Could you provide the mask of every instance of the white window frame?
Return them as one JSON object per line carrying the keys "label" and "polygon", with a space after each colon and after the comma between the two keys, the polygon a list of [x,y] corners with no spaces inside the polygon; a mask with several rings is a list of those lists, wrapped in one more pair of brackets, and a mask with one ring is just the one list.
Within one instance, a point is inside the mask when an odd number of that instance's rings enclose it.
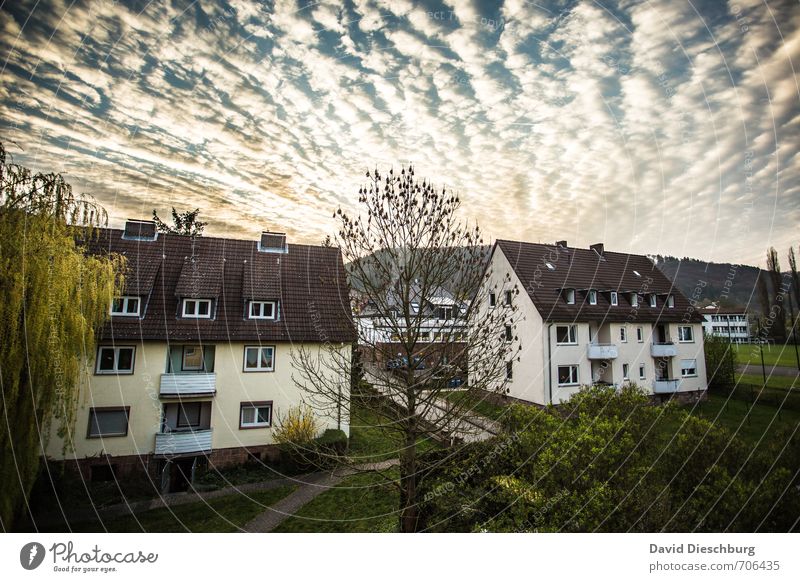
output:
{"label": "white window frame", "polygon": [[565,297],[566,303],[570,305],[574,305],[575,303],[575,290],[573,289],[566,289],[565,292]]}
{"label": "white window frame", "polygon": [[[694,331],[692,325],[679,325],[678,328],[678,339],[679,343],[694,343]],[[683,331],[688,329],[690,338],[686,340]]]}
{"label": "white window frame", "polygon": [[641,326],[637,326],[637,339],[638,343],[643,343],[644,339],[643,333],[643,329]]}
{"label": "white window frame", "polygon": [[[126,437],[130,429],[130,407],[126,406],[119,407],[96,407],[90,408],[88,420],[88,424],[86,438],[88,439],[116,437]],[[110,432],[106,433],[99,431],[95,433],[92,432],[93,420],[100,413],[118,413],[120,412],[125,415],[125,432]],[[99,424],[95,420],[95,424],[99,429]]]}
{"label": "white window frame", "polygon": [[[689,378],[698,377],[697,368],[697,359],[686,359],[681,361],[681,378]],[[691,372],[687,373],[688,370],[691,370]],[[692,362],[689,364],[687,363]]]}
{"label": "white window frame", "polygon": [[639,368],[639,379],[641,380],[645,380],[646,378],[646,368],[644,363],[640,363]]}
{"label": "white window frame", "polygon": [[[192,319],[210,319],[212,316],[212,299],[202,299],[184,298],[182,304],[182,317]],[[199,306],[203,303],[208,304],[208,310],[207,314],[199,314]],[[188,313],[187,310],[188,303],[193,303],[195,307],[193,313]]]}
{"label": "white window frame", "polygon": [[618,293],[615,291],[611,291],[610,294],[610,302],[612,306],[618,306]]}
{"label": "white window frame", "polygon": [[[113,298],[110,308],[110,315],[114,316],[133,317],[139,317],[141,310],[141,298],[138,296],[121,296]],[[114,310],[114,303],[117,301],[121,302],[121,310],[117,311]],[[136,301],[136,307],[135,311],[129,311],[129,308],[131,301]]]}
{"label": "white window frame", "polygon": [[674,297],[673,295],[669,295],[667,298],[667,307],[670,308],[674,308],[675,303],[674,301]]}
{"label": "white window frame", "polygon": [[[272,403],[256,403],[242,402],[240,405],[240,429],[263,428],[271,427],[271,423],[273,411],[273,407]],[[264,408],[268,408],[269,412],[268,416],[269,420],[265,422],[258,422],[259,415],[258,410]],[[245,410],[254,410],[254,422],[244,422],[244,414]]]}
{"label": "white window frame", "polygon": [[621,327],[620,325],[620,341],[623,343],[627,343],[627,330],[626,326],[622,325]]}
{"label": "white window frame", "polygon": [[588,296],[589,304],[592,305],[597,305],[597,291],[592,289],[588,291]]}
{"label": "white window frame", "polygon": [[[276,301],[260,301],[250,300],[248,306],[248,319],[269,320],[273,320],[277,319],[277,314],[278,306]],[[268,305],[271,307],[271,315],[264,315],[265,311],[264,307]],[[258,315],[254,314],[254,308],[258,307]]]}
{"label": "white window frame", "polygon": [[623,363],[622,366],[622,372],[623,380],[630,380],[629,368],[629,364],[627,363]]}
{"label": "white window frame", "polygon": [[[578,345],[577,325],[556,325],[556,345]],[[567,336],[568,342],[558,342],[559,334],[559,328],[568,328]]]}
{"label": "white window frame", "polygon": [[[135,363],[135,346],[99,346],[98,349],[95,373],[99,375],[130,375],[134,373]],[[102,352],[105,350],[113,350],[114,354],[114,368],[111,370],[100,370],[100,364],[102,360]],[[131,365],[130,369],[119,369],[119,358],[121,350],[131,350]]]}
{"label": "white window frame", "polygon": [[[205,351],[202,345],[194,344],[196,345],[186,345],[182,346],[181,357],[181,371],[200,372],[205,369]],[[199,350],[200,354],[200,366],[186,366],[187,349],[192,350]]]}
{"label": "white window frame", "polygon": [[649,297],[649,304],[651,308],[656,308],[657,306],[657,298],[656,294],[651,294]]}
{"label": "white window frame", "polygon": [[[275,353],[276,351],[275,346],[270,345],[268,346],[249,345],[244,347],[244,353],[243,372],[273,372],[275,369]],[[261,350],[271,350],[271,366],[265,367],[261,365]],[[248,350],[258,350],[257,359],[256,358],[257,365],[254,367],[248,367]]]}
{"label": "white window frame", "polygon": [[[557,375],[558,387],[575,386],[579,385],[579,365],[571,364],[573,365],[561,365],[557,366]],[[560,378],[561,374],[560,373],[561,368],[570,368],[570,381],[566,383],[561,383]],[[572,377],[574,371],[574,380]]]}
{"label": "white window frame", "polygon": [[638,294],[636,293],[632,293],[630,297],[632,307],[638,307],[639,303],[638,298],[639,300]]}
{"label": "white window frame", "polygon": [[489,306],[491,307],[495,307],[496,305],[496,293],[492,291],[492,292],[489,293]]}

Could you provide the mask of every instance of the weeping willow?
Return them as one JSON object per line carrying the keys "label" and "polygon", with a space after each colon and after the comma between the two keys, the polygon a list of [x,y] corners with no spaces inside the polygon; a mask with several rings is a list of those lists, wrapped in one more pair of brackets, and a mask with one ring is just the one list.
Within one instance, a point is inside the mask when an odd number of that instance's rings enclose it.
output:
{"label": "weeping willow", "polygon": [[5,149],[0,142],[0,385],[2,396],[0,403],[0,527],[7,532],[15,516],[25,509],[29,493],[37,476],[47,437],[51,432],[63,435],[73,427],[81,384],[87,381],[87,363],[93,359],[95,332],[107,317],[110,301],[121,285],[122,259],[97,257],[85,254],[77,241],[93,235],[96,228],[107,223],[106,213],[92,199],[75,194],[59,174],[35,173],[7,158]]}

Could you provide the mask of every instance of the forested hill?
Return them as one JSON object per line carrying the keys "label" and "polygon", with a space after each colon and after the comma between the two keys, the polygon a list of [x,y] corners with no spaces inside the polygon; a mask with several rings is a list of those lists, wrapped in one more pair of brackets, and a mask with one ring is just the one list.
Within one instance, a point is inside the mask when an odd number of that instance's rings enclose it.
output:
{"label": "forested hill", "polygon": [[761,309],[756,285],[759,271],[758,267],[725,263],[716,263],[687,258],[680,259],[675,256],[650,256],[662,272],[675,283],[678,288],[690,299],[703,281],[707,284],[701,290],[697,299],[720,302],[724,306],[749,306],[750,311],[757,312]]}

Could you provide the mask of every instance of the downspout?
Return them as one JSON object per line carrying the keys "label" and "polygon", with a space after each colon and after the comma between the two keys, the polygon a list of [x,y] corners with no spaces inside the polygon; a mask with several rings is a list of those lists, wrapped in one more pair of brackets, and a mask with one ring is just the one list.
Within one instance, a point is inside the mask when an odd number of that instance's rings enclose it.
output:
{"label": "downspout", "polygon": [[551,329],[553,324],[549,323],[547,329],[547,343],[546,341],[548,355],[547,356],[548,385],[549,388],[548,403],[552,405],[552,367],[551,360],[552,356],[551,341]]}

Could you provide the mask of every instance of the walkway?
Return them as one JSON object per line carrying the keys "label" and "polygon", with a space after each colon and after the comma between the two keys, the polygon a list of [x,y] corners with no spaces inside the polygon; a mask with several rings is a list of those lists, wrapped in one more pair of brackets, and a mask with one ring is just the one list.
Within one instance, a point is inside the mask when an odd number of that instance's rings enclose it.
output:
{"label": "walkway", "polygon": [[[800,371],[795,367],[765,365],[764,369],[768,378],[770,375],[774,376],[795,377],[800,375]],[[742,365],[737,365],[737,371],[744,374],[762,376],[762,367],[760,363],[751,363]]]}

